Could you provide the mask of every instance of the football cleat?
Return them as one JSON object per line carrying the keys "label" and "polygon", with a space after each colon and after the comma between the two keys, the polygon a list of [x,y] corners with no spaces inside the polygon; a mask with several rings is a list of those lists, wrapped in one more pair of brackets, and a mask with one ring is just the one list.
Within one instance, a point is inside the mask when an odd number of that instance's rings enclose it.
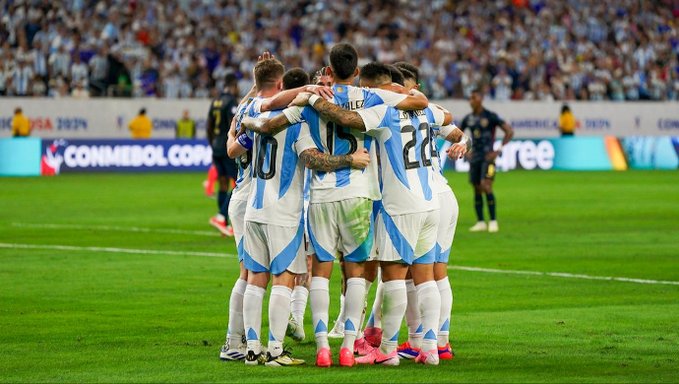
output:
{"label": "football cleat", "polygon": [[331,352],[329,348],[322,348],[317,352],[316,359],[316,366],[321,367],[329,367],[332,365],[332,361]]}
{"label": "football cleat", "polygon": [[364,330],[364,337],[367,342],[372,346],[374,347],[378,347],[381,345],[382,333],[382,329],[377,327],[366,327]]}
{"label": "football cleat", "polygon": [[488,230],[488,228],[487,224],[483,221],[478,221],[478,222],[468,230],[471,232],[483,232]]}
{"label": "football cleat", "polygon": [[339,321],[336,321],[333,327],[328,333],[328,338],[343,338],[344,336],[344,326],[343,322]]}
{"label": "football cleat", "polygon": [[361,356],[363,356],[369,354],[372,350],[376,348],[369,343],[364,336],[364,337],[355,340],[354,345],[354,354]]}
{"label": "football cleat", "polygon": [[242,343],[238,345],[238,346],[234,348],[230,348],[228,341],[221,347],[220,354],[220,360],[232,361],[243,360],[246,356],[246,344]]}
{"label": "football cleat", "polygon": [[499,231],[499,229],[498,222],[495,220],[488,222],[488,232],[493,233],[495,233]]}
{"label": "football cleat", "polygon": [[415,358],[415,362],[417,363],[429,365],[438,365],[439,363],[439,358],[438,351],[437,349],[433,349],[429,351],[421,351],[417,357]]}
{"label": "football cleat", "polygon": [[265,357],[261,352],[256,354],[253,350],[248,350],[246,355],[245,358],[245,364],[248,365],[258,365],[263,364],[267,361]]}
{"label": "football cleat", "polygon": [[397,351],[398,354],[400,358],[407,359],[414,359],[420,354],[421,350],[420,348],[415,348],[410,345],[408,341],[405,342],[398,346]]}
{"label": "football cleat", "polygon": [[454,352],[451,347],[449,343],[442,347],[440,345],[438,348],[439,359],[442,360],[452,360],[455,356]]}
{"label": "football cleat", "polygon": [[299,342],[305,340],[305,334],[304,330],[303,325],[298,323],[295,319],[291,317],[289,321],[287,326],[286,335],[290,337],[294,340]]}
{"label": "football cleat", "polygon": [[352,367],[355,363],[355,360],[353,352],[348,348],[341,348],[340,351],[339,358],[339,362],[340,366],[348,367]]}
{"label": "football cleat", "polygon": [[216,217],[211,217],[209,221],[209,224],[216,228],[224,236],[233,236],[233,229],[228,225],[227,224],[225,220],[221,220]]}
{"label": "football cleat", "polygon": [[293,358],[290,351],[284,350],[279,356],[273,357],[268,351],[267,354],[265,365],[270,367],[291,366],[296,366],[305,364],[305,361],[301,359]]}
{"label": "football cleat", "polygon": [[391,353],[387,354],[382,353],[379,348],[376,348],[367,355],[355,358],[355,363],[358,364],[379,365],[396,366],[400,364],[398,355],[396,350],[392,351]]}

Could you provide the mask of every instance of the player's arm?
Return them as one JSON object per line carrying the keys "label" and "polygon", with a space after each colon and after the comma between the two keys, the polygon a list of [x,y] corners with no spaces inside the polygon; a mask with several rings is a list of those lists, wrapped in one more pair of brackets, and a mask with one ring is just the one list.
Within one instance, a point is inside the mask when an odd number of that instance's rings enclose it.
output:
{"label": "player's arm", "polygon": [[318,96],[307,93],[300,93],[293,101],[291,105],[301,106],[310,105],[324,118],[342,126],[362,131],[366,130],[363,120],[359,114],[353,111],[346,110],[334,104],[329,102]]}
{"label": "player's arm", "polygon": [[275,95],[262,101],[261,108],[262,112],[284,108],[292,102],[299,93],[304,92],[309,92],[325,98],[332,98],[333,94],[332,89],[326,86],[307,85],[300,87],[282,91]]}
{"label": "player's arm", "polygon": [[305,166],[310,169],[328,172],[342,168],[351,167],[358,169],[362,169],[366,168],[370,160],[368,151],[364,148],[361,149],[352,154],[338,156],[320,152],[317,148],[310,148],[305,150],[300,154],[299,159],[304,162]]}
{"label": "player's arm", "polygon": [[503,147],[513,138],[514,132],[512,128],[508,123],[501,119],[496,115],[495,116],[496,122],[496,126],[500,128],[504,132],[504,136],[501,144],[499,148],[493,152],[489,152],[486,156],[486,160],[490,161],[494,161],[502,152]]}
{"label": "player's arm", "polygon": [[245,117],[241,123],[241,128],[237,136],[239,136],[244,133],[245,129],[250,130],[259,134],[274,135],[292,125],[285,113],[283,113],[271,118],[259,118]]}
{"label": "player's arm", "polygon": [[454,160],[462,157],[471,150],[472,142],[471,138],[455,125],[447,125],[440,128],[440,135],[444,137],[446,141],[453,143],[446,151],[449,158]]}
{"label": "player's arm", "polygon": [[511,127],[509,123],[503,121],[499,128],[503,131],[504,131],[504,137],[502,142],[502,146],[503,146],[509,143],[513,137],[514,136],[514,132],[512,127]]}
{"label": "player's arm", "polygon": [[236,118],[234,117],[230,128],[227,134],[227,154],[230,158],[234,159],[242,155],[250,149],[252,148],[252,139],[244,132],[237,136],[236,127],[236,123],[235,125]]}
{"label": "player's arm", "polygon": [[405,99],[396,105],[397,109],[410,111],[411,110],[422,110],[428,106],[429,102],[426,96],[421,92],[412,88],[408,94]]}

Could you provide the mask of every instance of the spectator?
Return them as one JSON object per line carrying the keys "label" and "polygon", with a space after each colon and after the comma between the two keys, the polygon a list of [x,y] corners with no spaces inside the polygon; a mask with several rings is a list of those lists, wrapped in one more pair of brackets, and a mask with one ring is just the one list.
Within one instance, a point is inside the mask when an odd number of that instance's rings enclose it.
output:
{"label": "spectator", "polygon": [[34,73],[49,85],[61,79],[72,88],[82,79],[82,63],[87,73],[84,85],[96,96],[206,97],[211,89],[221,89],[226,74],[236,74],[242,91],[251,88],[253,61],[262,49],[269,49],[285,63],[312,72],[327,63],[327,50],[340,40],[354,44],[361,55],[361,65],[373,60],[412,61],[421,68],[421,89],[434,97],[468,97],[470,89],[488,87],[488,94],[499,100],[517,99],[677,100],[679,76],[677,25],[671,1],[620,0],[613,3],[590,0],[476,1],[411,0],[406,2],[379,2],[303,0],[261,1],[228,0],[220,1],[165,0],[158,2],[111,0],[103,1],[25,1],[4,7],[0,37],[0,52],[5,80],[4,93],[12,93],[18,87],[13,76],[25,58]]}

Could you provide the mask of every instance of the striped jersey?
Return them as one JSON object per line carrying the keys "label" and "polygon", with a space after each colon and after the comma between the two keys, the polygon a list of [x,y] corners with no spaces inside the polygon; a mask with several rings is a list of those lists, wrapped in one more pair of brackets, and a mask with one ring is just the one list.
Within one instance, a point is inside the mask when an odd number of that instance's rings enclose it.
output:
{"label": "striped jersey", "polygon": [[[302,219],[304,179],[305,167],[303,162],[299,161],[299,155],[306,150],[316,147],[310,135],[308,125],[304,123],[297,123],[275,135],[254,134],[253,142],[253,161],[251,167],[252,179],[249,197],[244,220],[282,226],[299,226]],[[247,111],[249,117],[270,118],[280,114],[280,110],[260,113],[262,98],[256,98]]]}
{"label": "striped jersey", "polygon": [[432,153],[431,126],[443,124],[444,114],[440,109],[430,107],[417,111],[402,111],[390,106],[382,105],[358,112],[366,125],[366,134],[374,136],[379,146],[380,156],[382,205],[390,216],[424,212],[438,209],[438,194],[433,192],[434,172],[432,165]]}
{"label": "striped jersey", "polygon": [[[321,118],[317,111],[312,106],[287,108],[284,112],[289,122],[294,123],[305,121],[309,124],[309,128],[313,141],[322,152],[334,155],[342,155],[351,154],[362,148],[368,149],[372,160],[366,169],[360,170],[349,167],[342,168],[331,172],[313,171],[311,187],[311,201],[314,203],[331,202],[360,197],[376,200],[380,200],[380,194],[377,173],[377,158],[374,146],[374,139],[360,131],[352,130]],[[334,95],[332,102],[348,110],[356,111],[382,104],[395,106],[405,99],[406,95],[399,94],[381,89],[371,89],[336,84],[332,87]]]}
{"label": "striped jersey", "polygon": [[[252,149],[250,148],[242,155],[235,160],[238,166],[238,174],[235,189],[232,191],[231,200],[243,201],[247,201],[250,189],[251,175],[250,167],[252,162]],[[235,116],[236,121],[235,128],[235,132],[239,131],[241,126],[241,122],[249,106],[253,100],[253,98],[248,98],[247,100],[240,104]],[[251,139],[253,134],[249,131],[247,133]]]}

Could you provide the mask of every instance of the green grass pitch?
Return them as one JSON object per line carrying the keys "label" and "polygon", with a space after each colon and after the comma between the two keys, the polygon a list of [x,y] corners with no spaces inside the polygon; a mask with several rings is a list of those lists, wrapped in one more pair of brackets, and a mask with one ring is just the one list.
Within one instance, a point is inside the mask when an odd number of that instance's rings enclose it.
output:
{"label": "green grass pitch", "polygon": [[[679,285],[670,283],[679,281],[679,177],[677,172],[602,172],[580,173],[515,171],[498,175],[496,185],[500,233],[472,234],[467,230],[475,221],[470,187],[464,174],[448,174],[461,206],[461,213],[449,273],[455,292],[451,337],[457,357],[436,367],[417,366],[408,360],[397,367],[314,368],[313,363],[315,348],[307,308],[305,343],[289,342],[295,355],[310,363],[298,368],[245,367],[242,363],[220,362],[218,356],[227,322],[227,302],[237,271],[233,241],[216,235],[206,222],[216,209],[214,201],[204,197],[201,187],[202,174],[66,175],[50,178],[0,178],[0,382],[332,382],[679,382]],[[336,316],[338,304],[338,269],[331,288],[331,320]],[[591,276],[645,279],[647,283],[586,279]],[[486,270],[557,272],[573,275],[499,273]],[[336,360],[339,347],[337,340],[332,344]],[[408,334],[403,327],[400,341]]]}

